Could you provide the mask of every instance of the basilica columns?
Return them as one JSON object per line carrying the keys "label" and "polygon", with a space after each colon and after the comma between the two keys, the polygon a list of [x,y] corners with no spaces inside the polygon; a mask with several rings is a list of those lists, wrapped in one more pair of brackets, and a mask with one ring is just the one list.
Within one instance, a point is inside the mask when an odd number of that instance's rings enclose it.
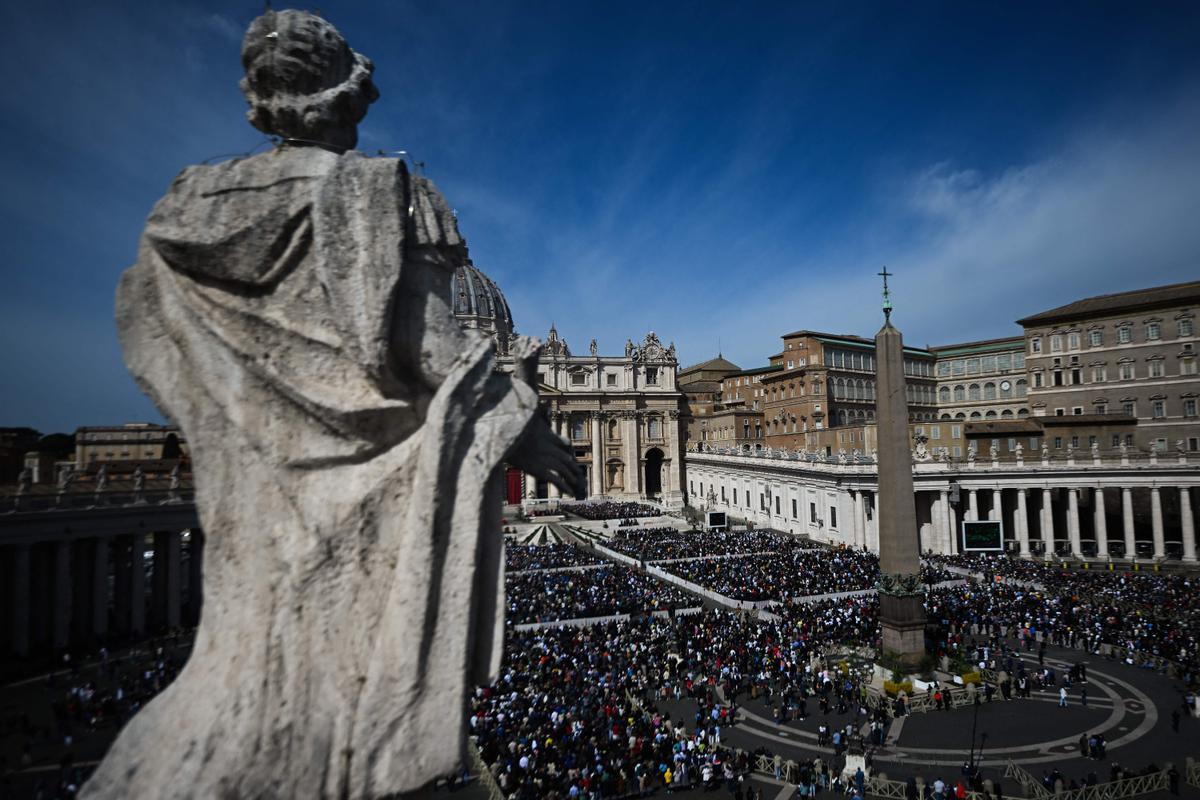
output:
{"label": "basilica columns", "polygon": [[1079,513],[1079,489],[1073,487],[1068,490],[1068,517],[1067,521],[1070,546],[1071,555],[1078,557],[1082,556],[1082,549]]}
{"label": "basilica columns", "polygon": [[1160,490],[1157,486],[1150,489],[1151,495],[1151,513],[1153,544],[1153,558],[1158,559],[1165,557],[1165,540]]}
{"label": "basilica columns", "polygon": [[1098,485],[1093,491],[1093,527],[1097,545],[1097,555],[1100,559],[1109,557],[1104,488]]}
{"label": "basilica columns", "polygon": [[992,506],[989,512],[988,520],[1002,521],[1003,517],[1002,512],[1003,508],[1002,495],[1002,490],[997,487],[992,490]]}
{"label": "basilica columns", "polygon": [[952,523],[950,518],[949,497],[948,490],[943,489],[938,492],[936,506],[935,525],[939,542],[939,548],[940,552],[947,555],[953,552],[953,536]]}
{"label": "basilica columns", "polygon": [[591,412],[592,443],[591,494],[595,496],[604,494],[603,456],[602,439],[602,424],[600,412]]}
{"label": "basilica columns", "polygon": [[1136,556],[1136,545],[1132,498],[1132,489],[1127,487],[1121,488],[1123,533],[1126,559],[1134,560]]}
{"label": "basilica columns", "polygon": [[1189,562],[1197,561],[1196,548],[1195,527],[1189,487],[1179,487],[1180,499],[1181,522],[1182,534],[1183,560]]}
{"label": "basilica columns", "polygon": [[1027,513],[1027,500],[1028,490],[1020,487],[1017,491],[1017,508],[1015,514],[1015,531],[1022,558],[1030,555],[1028,520]]}
{"label": "basilica columns", "polygon": [[170,630],[180,626],[181,593],[181,550],[180,533],[173,531],[154,533],[154,555],[152,596],[153,618],[156,628]]}
{"label": "basilica columns", "polygon": [[978,512],[978,507],[977,490],[973,489],[968,489],[968,510],[966,519],[970,521],[975,521],[979,519]]}

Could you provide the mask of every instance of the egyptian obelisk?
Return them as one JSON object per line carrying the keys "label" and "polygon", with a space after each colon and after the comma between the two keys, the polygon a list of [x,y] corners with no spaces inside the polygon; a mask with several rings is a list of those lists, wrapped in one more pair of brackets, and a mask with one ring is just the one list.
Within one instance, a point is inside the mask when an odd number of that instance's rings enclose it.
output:
{"label": "egyptian obelisk", "polygon": [[898,654],[905,666],[914,667],[925,654],[923,590],[920,580],[919,542],[915,511],[911,453],[908,437],[908,413],[902,335],[891,323],[892,306],[887,281],[889,274],[886,269],[880,274],[884,277],[883,308],[886,320],[875,338],[877,365],[878,508],[880,575],[879,594],[883,652]]}

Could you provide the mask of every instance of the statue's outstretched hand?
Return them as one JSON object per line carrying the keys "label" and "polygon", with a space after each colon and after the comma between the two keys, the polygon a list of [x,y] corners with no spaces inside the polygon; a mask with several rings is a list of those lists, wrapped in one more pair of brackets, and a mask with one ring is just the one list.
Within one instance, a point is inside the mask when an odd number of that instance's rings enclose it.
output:
{"label": "statue's outstretched hand", "polygon": [[583,468],[576,460],[569,444],[551,431],[547,422],[539,415],[535,415],[524,433],[514,446],[507,459],[510,463],[536,478],[550,483],[559,488],[565,496],[581,498],[587,494]]}

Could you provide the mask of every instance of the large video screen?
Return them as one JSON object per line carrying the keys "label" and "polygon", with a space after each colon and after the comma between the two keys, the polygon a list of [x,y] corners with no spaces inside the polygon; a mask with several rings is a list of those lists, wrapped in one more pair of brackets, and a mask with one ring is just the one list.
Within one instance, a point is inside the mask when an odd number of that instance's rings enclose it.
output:
{"label": "large video screen", "polygon": [[1001,521],[963,521],[962,526],[962,552],[970,552],[1003,551],[1003,527]]}
{"label": "large video screen", "polygon": [[725,512],[719,512],[711,511],[707,513],[707,526],[710,528],[722,528],[727,526],[727,517]]}

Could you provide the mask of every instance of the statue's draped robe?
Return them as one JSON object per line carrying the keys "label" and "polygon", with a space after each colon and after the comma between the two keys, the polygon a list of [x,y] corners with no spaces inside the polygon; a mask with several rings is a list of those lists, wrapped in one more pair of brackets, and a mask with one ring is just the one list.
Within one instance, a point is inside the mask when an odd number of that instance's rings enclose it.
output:
{"label": "statue's draped robe", "polygon": [[[192,657],[179,679],[130,722],[87,787],[88,797],[372,797],[411,791],[462,762],[466,734],[464,699],[472,684],[491,681],[501,656],[503,593],[498,467],[537,409],[532,387],[493,370],[492,345],[482,334],[460,331],[448,308],[450,275],[466,254],[452,215],[431,183],[407,173],[401,161],[294,148],[182,173],[149,218],[136,265],[124,274],[117,296],[118,325],[128,367],[163,411],[183,428],[193,463],[200,517],[206,537],[203,616]],[[528,341],[517,343],[522,358],[533,357]]]}

